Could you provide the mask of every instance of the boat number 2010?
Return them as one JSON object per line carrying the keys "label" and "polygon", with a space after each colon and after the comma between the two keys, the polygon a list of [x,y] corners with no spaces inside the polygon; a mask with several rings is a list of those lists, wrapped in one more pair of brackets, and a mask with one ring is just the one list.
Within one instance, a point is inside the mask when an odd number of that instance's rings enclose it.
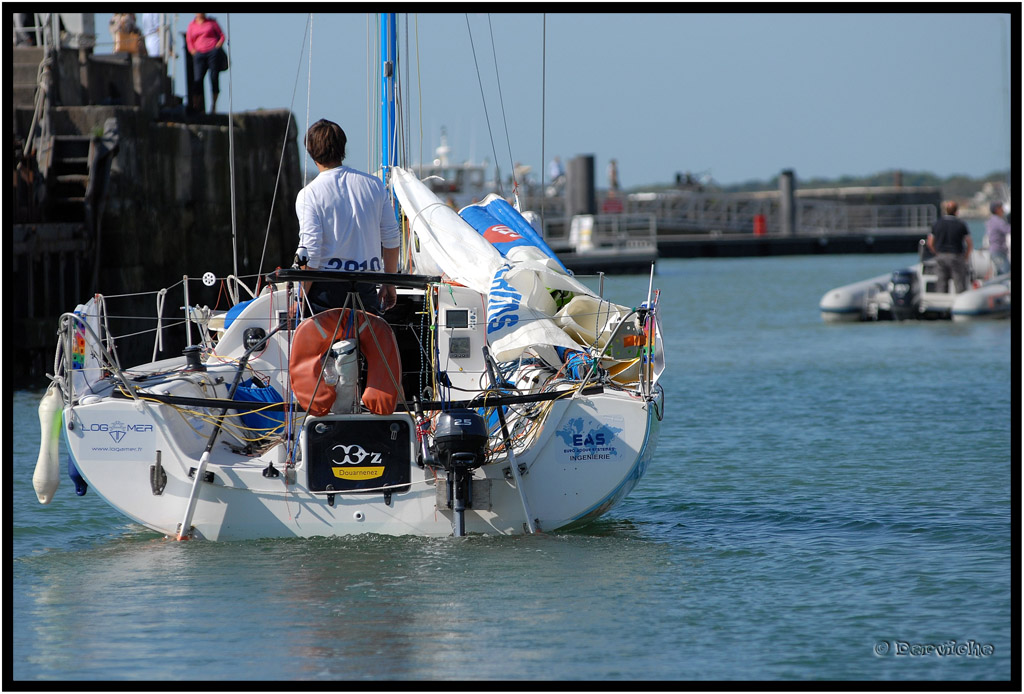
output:
{"label": "boat number 2010", "polygon": [[381,259],[378,257],[374,257],[369,262],[365,261],[360,262],[353,260],[343,260],[339,258],[332,258],[328,260],[323,269],[331,270],[358,271],[366,271],[368,270],[376,272],[381,270]]}

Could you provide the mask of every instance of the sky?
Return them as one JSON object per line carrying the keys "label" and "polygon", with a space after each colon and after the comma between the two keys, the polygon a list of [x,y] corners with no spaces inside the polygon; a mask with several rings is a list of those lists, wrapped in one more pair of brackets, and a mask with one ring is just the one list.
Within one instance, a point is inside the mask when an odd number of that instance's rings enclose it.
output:
{"label": "sky", "polygon": [[[408,14],[400,16],[400,53],[409,78],[412,163],[431,159],[445,127],[454,160],[497,161],[505,175],[516,161],[531,166],[534,179],[540,179],[541,162],[593,154],[598,187],[605,187],[607,163],[615,158],[623,188],[672,182],[678,172],[709,176],[720,184],[769,179],[787,168],[799,179],[868,175],[892,169],[978,177],[1011,167],[1011,132],[1020,133],[1019,117],[1011,124],[1011,15],[976,13],[825,13]],[[367,85],[368,36],[376,46],[376,15],[316,12],[339,5],[313,3],[311,60],[308,14],[232,12],[213,14],[228,35],[232,68],[221,76],[220,111],[245,110],[291,108],[301,131],[321,117],[340,123],[349,137],[348,165],[375,171],[380,156],[370,152],[368,124],[378,120]],[[96,14],[97,53],[111,50],[106,14]],[[176,92],[184,93],[184,66],[181,47],[174,65]],[[178,43],[193,15],[178,14],[175,26]]]}

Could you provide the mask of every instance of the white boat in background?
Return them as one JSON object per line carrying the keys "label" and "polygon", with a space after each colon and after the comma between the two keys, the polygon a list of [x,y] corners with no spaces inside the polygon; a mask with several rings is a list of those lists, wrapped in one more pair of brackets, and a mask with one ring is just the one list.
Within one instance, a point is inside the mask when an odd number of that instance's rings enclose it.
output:
{"label": "white boat in background", "polygon": [[[311,316],[302,291],[302,281],[366,281],[366,273],[279,270],[259,278],[254,290],[235,277],[218,278],[209,273],[155,293],[185,308],[181,356],[156,359],[175,336],[159,308],[151,331],[117,330],[123,317],[113,299],[98,295],[61,317],[53,381],[39,407],[42,440],[33,482],[40,503],[50,503],[61,479],[57,440],[63,435],[69,454],[68,471],[80,495],[90,489],[135,522],[178,539],[230,540],[374,533],[404,535],[520,534],[577,527],[604,514],[635,487],[653,458],[665,405],[660,378],[665,366],[658,312],[659,292],[652,286],[629,307],[610,302],[573,278],[543,246],[530,242],[530,224],[506,202],[489,200],[474,208],[476,229],[384,149],[382,172],[402,211],[404,273],[372,276],[398,288],[398,304],[381,318],[363,310],[354,291],[345,306]],[[249,297],[222,314],[189,303],[189,285],[199,281],[245,289]],[[140,339],[153,341],[153,361],[129,368],[119,365],[118,345]],[[387,62],[396,60],[396,19],[390,15],[381,24]],[[387,82],[381,93],[396,93]]]}
{"label": "white boat in background", "polygon": [[451,159],[452,150],[448,143],[446,128],[441,127],[440,144],[435,150],[436,157],[431,163],[418,165],[412,168],[416,176],[434,193],[444,202],[457,209],[478,201],[498,190],[498,183],[494,181],[489,162],[479,163],[468,161],[456,162]]}
{"label": "white boat in background", "polygon": [[994,267],[986,250],[973,250],[969,267],[969,288],[964,292],[956,294],[951,280],[947,291],[938,291],[935,261],[922,240],[919,247],[920,262],[912,266],[829,290],[822,297],[819,303],[822,319],[827,322],[927,319],[948,319],[961,320],[1007,318],[1011,315],[1012,301],[1010,287],[1011,275],[994,276]]}

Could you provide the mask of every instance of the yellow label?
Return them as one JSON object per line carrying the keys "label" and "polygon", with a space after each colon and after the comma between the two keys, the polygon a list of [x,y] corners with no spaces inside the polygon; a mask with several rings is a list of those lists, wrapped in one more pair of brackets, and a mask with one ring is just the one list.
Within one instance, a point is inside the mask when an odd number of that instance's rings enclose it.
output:
{"label": "yellow label", "polygon": [[341,479],[370,479],[380,477],[384,474],[384,466],[366,466],[364,467],[333,467],[332,470],[335,477]]}

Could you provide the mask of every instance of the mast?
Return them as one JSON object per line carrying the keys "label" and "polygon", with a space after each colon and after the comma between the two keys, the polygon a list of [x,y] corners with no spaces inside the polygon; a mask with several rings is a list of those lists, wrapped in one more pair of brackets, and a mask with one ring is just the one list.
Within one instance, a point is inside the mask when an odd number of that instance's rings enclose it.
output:
{"label": "mast", "polygon": [[395,81],[397,74],[397,57],[396,16],[394,12],[381,15],[381,129],[382,149],[381,176],[383,181],[387,186],[391,166],[397,163],[396,149],[395,98]]}
{"label": "mast", "polygon": [[399,268],[404,267],[408,257],[408,232],[403,223],[399,203],[390,186],[391,167],[398,164],[398,154],[396,113],[398,64],[397,51],[397,22],[395,13],[386,13],[381,16],[381,130],[382,151],[381,170],[381,178],[391,197],[392,210],[402,232],[402,239]]}

